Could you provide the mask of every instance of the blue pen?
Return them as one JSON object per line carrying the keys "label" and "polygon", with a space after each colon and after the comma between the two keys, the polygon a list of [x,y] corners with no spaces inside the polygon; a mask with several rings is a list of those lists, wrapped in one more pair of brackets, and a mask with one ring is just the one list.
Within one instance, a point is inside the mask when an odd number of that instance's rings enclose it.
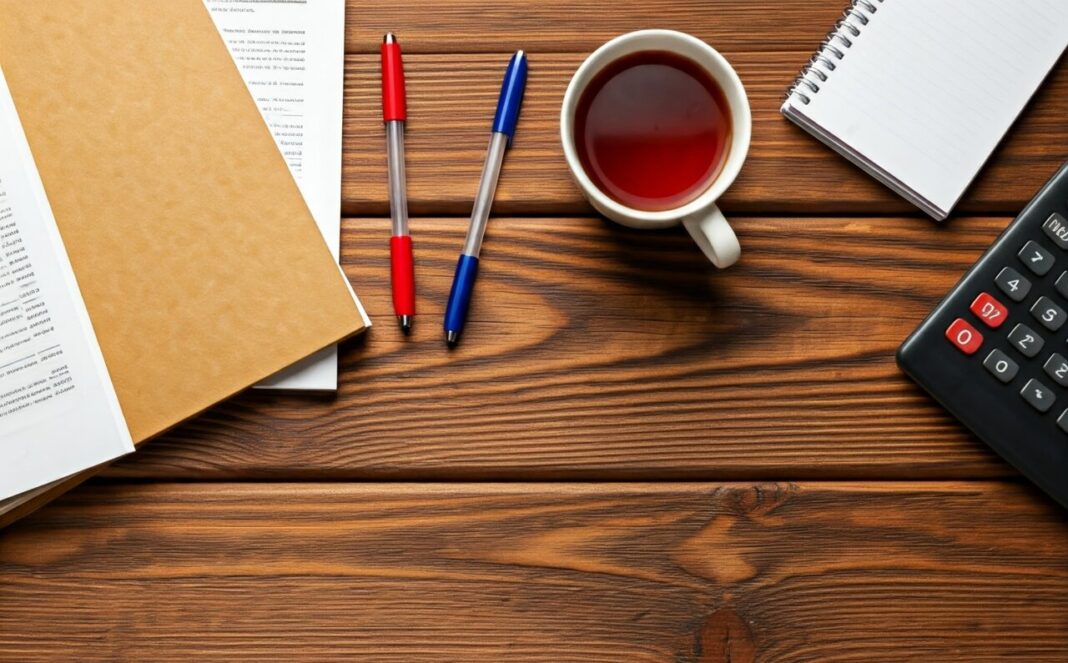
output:
{"label": "blue pen", "polygon": [[514,135],[522,101],[527,75],[527,63],[525,53],[520,49],[511,59],[505,74],[493,123],[491,139],[472,213],[468,233],[457,266],[445,314],[444,325],[446,342],[452,347],[457,343],[463,328],[478,268],[479,255],[505,153]]}

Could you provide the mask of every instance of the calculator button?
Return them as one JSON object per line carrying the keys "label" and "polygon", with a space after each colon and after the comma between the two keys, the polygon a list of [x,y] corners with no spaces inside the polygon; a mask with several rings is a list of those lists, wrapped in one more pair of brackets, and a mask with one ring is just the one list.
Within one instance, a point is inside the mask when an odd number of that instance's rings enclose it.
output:
{"label": "calculator button", "polygon": [[974,314],[990,328],[998,328],[1005,322],[1008,312],[1006,307],[988,293],[983,292],[972,303],[970,309]]}
{"label": "calculator button", "polygon": [[965,320],[958,318],[946,329],[946,337],[960,350],[967,355],[972,355],[976,353],[980,347],[983,341],[983,335]]}
{"label": "calculator button", "polygon": [[1055,381],[1060,386],[1068,387],[1068,359],[1055,352],[1044,364],[1043,368],[1047,375]]}
{"label": "calculator button", "polygon": [[1066,409],[1059,417],[1056,422],[1059,428],[1064,432],[1068,433],[1068,409]]}
{"label": "calculator button", "polygon": [[1042,325],[1051,331],[1056,331],[1060,329],[1068,318],[1068,314],[1047,297],[1041,296],[1035,303],[1030,310],[1035,319],[1042,323]]}
{"label": "calculator button", "polygon": [[1045,413],[1051,408],[1055,399],[1053,391],[1037,380],[1031,378],[1021,390],[1020,394],[1030,405],[1040,412]]}
{"label": "calculator button", "polygon": [[1046,235],[1062,250],[1068,250],[1068,221],[1065,217],[1058,213],[1053,213],[1043,224],[1042,228]]}
{"label": "calculator button", "polygon": [[1032,358],[1038,354],[1044,345],[1044,339],[1036,332],[1024,324],[1017,324],[1007,337],[1011,344],[1026,357]]}
{"label": "calculator button", "polygon": [[1003,383],[1011,382],[1013,378],[1017,375],[1019,368],[1018,364],[1014,361],[1005,353],[998,349],[993,349],[984,361],[983,365],[991,374]]}
{"label": "calculator button", "polygon": [[1039,276],[1043,276],[1048,273],[1053,266],[1054,262],[1054,257],[1051,253],[1034,241],[1028,241],[1018,254],[1019,259],[1027,266],[1030,271]]}
{"label": "calculator button", "polygon": [[[1030,291],[1031,287],[1031,282],[1014,269],[1007,267],[1002,269],[996,277],[995,281],[999,289],[1015,302],[1019,302],[1025,299]],[[1061,275],[1064,280],[1065,290],[1061,293],[1068,299],[1068,271]]]}
{"label": "calculator button", "polygon": [[1060,275],[1055,283],[1055,288],[1060,295],[1068,300],[1068,270]]}

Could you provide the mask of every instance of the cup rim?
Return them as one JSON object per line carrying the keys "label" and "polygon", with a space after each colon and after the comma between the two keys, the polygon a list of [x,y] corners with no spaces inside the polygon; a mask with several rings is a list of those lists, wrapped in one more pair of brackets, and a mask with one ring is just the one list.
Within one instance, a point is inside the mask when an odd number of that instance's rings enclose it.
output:
{"label": "cup rim", "polygon": [[[586,195],[599,207],[611,215],[653,224],[673,223],[712,206],[737,177],[747,156],[751,141],[752,119],[747,93],[737,73],[726,58],[710,45],[690,34],[668,29],[645,29],[619,35],[601,45],[585,59],[572,76],[563,99],[560,118],[561,141],[569,169]],[[625,53],[608,57],[607,53],[614,51],[620,44],[650,38],[664,38],[685,42],[717,63],[721,71],[713,71],[705,62],[695,61],[726,91],[732,116],[732,138],[726,163],[710,186],[697,197],[684,205],[667,210],[649,211],[632,208],[613,199],[596,186],[584,169],[578,156],[574,138],[574,115],[580,94],[596,73]],[[635,48],[632,52],[647,50],[668,50],[693,60],[690,54],[669,46],[665,48]],[[732,92],[737,93],[738,105],[732,101]],[[587,81],[580,89],[579,82],[582,78]]]}

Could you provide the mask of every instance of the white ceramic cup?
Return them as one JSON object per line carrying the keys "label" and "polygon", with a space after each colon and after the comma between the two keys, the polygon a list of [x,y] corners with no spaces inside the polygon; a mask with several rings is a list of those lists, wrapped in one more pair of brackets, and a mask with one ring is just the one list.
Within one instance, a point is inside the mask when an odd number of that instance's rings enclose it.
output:
{"label": "white ceramic cup", "polygon": [[[706,43],[690,35],[676,31],[651,29],[633,32],[616,37],[593,52],[582,64],[571,79],[562,104],[560,123],[561,138],[566,159],[573,176],[593,206],[606,217],[624,226],[641,229],[666,228],[682,223],[701,249],[716,267],[725,268],[735,263],[740,255],[740,244],[731,226],[715,203],[736,178],[747,155],[752,127],[751,113],[746,93],[738,75],[722,55]],[[719,174],[697,198],[677,208],[660,211],[644,211],[629,207],[609,197],[594,184],[581,164],[575,143],[574,128],[576,107],[583,92],[592,79],[606,66],[622,57],[639,51],[666,51],[685,57],[701,66],[721,88],[729,105],[732,125],[727,157]]]}

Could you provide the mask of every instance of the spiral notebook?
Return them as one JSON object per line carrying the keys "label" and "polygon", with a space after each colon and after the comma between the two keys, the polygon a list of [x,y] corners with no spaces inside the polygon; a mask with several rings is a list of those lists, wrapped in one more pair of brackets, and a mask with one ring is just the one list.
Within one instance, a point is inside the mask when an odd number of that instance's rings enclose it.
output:
{"label": "spiral notebook", "polygon": [[939,221],[946,217],[1068,45],[1068,0],[970,0],[966,3],[943,0],[855,0],[791,87],[781,108],[782,114]]}

